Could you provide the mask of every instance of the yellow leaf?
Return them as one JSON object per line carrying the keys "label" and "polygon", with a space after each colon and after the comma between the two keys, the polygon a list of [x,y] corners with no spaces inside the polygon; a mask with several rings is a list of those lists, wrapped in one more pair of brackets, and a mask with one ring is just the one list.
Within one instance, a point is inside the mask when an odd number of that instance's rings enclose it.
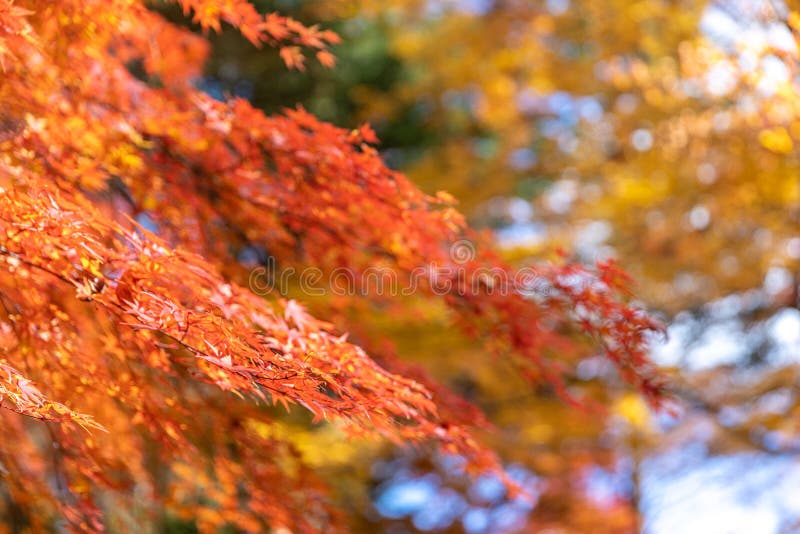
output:
{"label": "yellow leaf", "polygon": [[759,141],[763,147],[773,152],[780,154],[787,154],[793,150],[793,142],[786,129],[782,127],[776,127],[771,129],[763,130],[759,133]]}
{"label": "yellow leaf", "polygon": [[651,424],[651,414],[649,409],[641,396],[633,393],[628,393],[617,401],[614,408],[614,412],[621,417],[632,427],[639,430],[645,430],[650,428]]}

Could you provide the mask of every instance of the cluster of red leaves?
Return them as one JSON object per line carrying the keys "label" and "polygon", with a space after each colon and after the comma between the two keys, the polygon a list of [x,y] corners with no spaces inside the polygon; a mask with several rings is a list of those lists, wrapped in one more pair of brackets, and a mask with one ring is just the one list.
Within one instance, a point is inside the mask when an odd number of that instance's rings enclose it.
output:
{"label": "cluster of red leaves", "polygon": [[[304,406],[319,418],[344,420],[352,432],[378,433],[398,441],[436,440],[448,451],[463,455],[475,470],[499,468],[494,455],[471,438],[463,400],[398,361],[381,368],[364,351],[292,301],[268,301],[242,288],[247,275],[235,255],[248,246],[267,250],[285,266],[313,265],[326,272],[345,267],[356,276],[379,261],[409,279],[425,265],[454,266],[449,245],[471,234],[447,195],[426,196],[401,174],[388,170],[370,144],[377,140],[369,127],[351,132],[320,122],[300,109],[269,118],[242,100],[218,102],[192,87],[208,48],[202,39],[167,23],[136,0],[80,0],[0,2],[0,59],[6,72],[0,83],[0,188],[0,335],[0,396],[3,406],[38,419],[105,428],[88,436],[74,424],[48,425],[58,462],[36,460],[49,454],[36,434],[9,411],[0,411],[0,426],[23,437],[16,448],[0,445],[0,458],[12,499],[44,525],[54,514],[66,517],[76,529],[100,530],[105,521],[97,504],[101,489],[111,489],[123,508],[136,496],[211,529],[229,523],[247,531],[284,527],[299,531],[331,530],[338,522],[323,488],[289,445],[256,430],[271,420],[259,400]],[[537,271],[548,291],[503,293],[463,286],[463,278],[453,277],[443,297],[465,328],[486,334],[500,353],[512,353],[526,375],[558,385],[569,363],[602,345],[629,381],[655,399],[658,391],[645,356],[647,334],[659,329],[648,317],[624,303],[624,279],[612,264],[592,270],[577,266],[541,267]],[[260,16],[247,1],[181,1],[202,27],[218,30],[222,22],[236,26],[251,42],[277,45],[288,66],[302,66],[300,46],[317,50],[320,61],[330,64],[325,48],[336,36],[276,15]],[[468,276],[488,267],[511,273],[491,252],[457,265]],[[125,66],[136,59],[165,83],[156,88],[132,76]],[[441,275],[428,274],[420,287],[433,298],[440,297]],[[132,221],[142,216],[158,228],[155,236]],[[577,343],[570,326],[583,330],[592,344]],[[285,495],[271,494],[267,487],[285,487]],[[10,478],[25,476],[26,486]]]}
{"label": "cluster of red leaves", "polygon": [[88,416],[74,412],[64,405],[47,399],[31,382],[12,367],[4,363],[0,363],[0,408],[10,409],[20,414],[48,421],[64,422],[71,421],[77,423],[85,428],[102,428]]}
{"label": "cluster of red leaves", "polygon": [[175,0],[183,6],[185,15],[193,14],[192,20],[205,30],[210,28],[218,32],[222,30],[221,23],[225,22],[235,27],[254,45],[259,46],[263,43],[279,47],[281,57],[289,68],[304,69],[305,59],[302,48],[307,47],[317,50],[316,57],[324,65],[329,67],[335,64],[334,56],[326,50],[329,45],[337,44],[340,40],[337,34],[329,30],[322,30],[317,26],[308,27],[289,17],[285,17],[275,13],[261,15],[248,0],[229,0],[214,2],[203,0]]}
{"label": "cluster of red leaves", "polygon": [[25,19],[31,12],[10,2],[4,2],[0,4],[0,67],[5,70],[4,56],[10,54],[22,44],[24,44],[31,39],[31,35],[30,28]]}

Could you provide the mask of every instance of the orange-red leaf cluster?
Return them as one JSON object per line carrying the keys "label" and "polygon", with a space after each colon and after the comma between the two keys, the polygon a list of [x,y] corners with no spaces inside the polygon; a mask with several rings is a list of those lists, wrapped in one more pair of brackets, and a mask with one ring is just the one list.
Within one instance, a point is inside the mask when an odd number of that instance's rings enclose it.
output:
{"label": "orange-red leaf cluster", "polygon": [[[229,524],[246,531],[285,527],[297,531],[333,530],[340,522],[323,486],[288,443],[258,430],[273,420],[264,402],[303,406],[318,419],[341,420],[352,432],[378,434],[400,442],[431,440],[466,458],[473,470],[499,469],[497,458],[471,435],[464,402],[418,370],[397,362],[384,368],[330,325],[309,315],[298,301],[259,297],[244,286],[248,276],[236,253],[250,246],[268,251],[284,266],[313,266],[326,274],[340,268],[356,275],[380,261],[409,281],[426,266],[457,267],[471,277],[484,268],[514,274],[484,245],[468,263],[453,261],[450,245],[472,235],[448,194],[426,195],[401,174],[387,168],[371,145],[378,140],[368,126],[352,132],[319,121],[300,108],[270,118],[243,100],[217,101],[193,87],[208,49],[202,38],[170,24],[137,1],[83,0],[0,2],[0,57],[5,71],[0,83],[0,340],[0,425],[0,429],[21,437],[15,447],[0,445],[3,478],[13,501],[43,525],[62,516],[77,530],[95,531],[108,526],[104,513],[110,506],[164,508],[208,531]],[[612,264],[592,269],[568,265],[535,268],[548,290],[534,296],[517,289],[503,294],[467,285],[461,275],[424,274],[418,281],[421,295],[445,301],[462,326],[490,337],[499,357],[512,357],[526,376],[560,385],[562,373],[581,355],[604,348],[626,378],[656,399],[658,391],[645,356],[647,334],[660,329],[643,313],[624,304],[622,276]],[[261,16],[248,2],[185,0],[180,3],[201,27],[220,31],[224,22],[238,28],[250,41],[278,46],[288,67],[303,67],[303,48],[315,49],[321,64],[334,64],[326,46],[338,41],[334,34],[276,15]],[[153,84],[134,76],[127,67],[136,60],[164,83]],[[48,421],[46,443],[17,413]],[[87,434],[81,427],[108,430]]]}

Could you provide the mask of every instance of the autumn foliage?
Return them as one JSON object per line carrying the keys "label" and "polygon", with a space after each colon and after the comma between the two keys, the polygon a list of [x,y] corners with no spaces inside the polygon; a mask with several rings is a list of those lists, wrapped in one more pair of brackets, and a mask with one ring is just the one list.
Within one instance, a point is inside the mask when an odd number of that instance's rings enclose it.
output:
{"label": "autumn foliage", "polygon": [[[488,268],[511,271],[465,223],[448,194],[428,196],[380,161],[370,127],[347,131],[319,121],[300,108],[268,117],[243,100],[216,101],[193,85],[208,52],[207,41],[132,0],[0,1],[0,349],[0,427],[7,438],[0,442],[0,515],[14,517],[34,533],[65,521],[73,531],[129,530],[172,516],[191,521],[204,532],[230,525],[248,533],[284,527],[299,532],[334,531],[347,525],[323,484],[291,445],[269,430],[278,415],[269,404],[299,405],[321,420],[337,421],[354,436],[376,435],[400,442],[435,442],[444,450],[465,457],[472,472],[502,469],[496,456],[474,437],[472,426],[490,424],[456,395],[387,352],[369,354],[328,323],[311,316],[298,301],[254,294],[247,288],[248,268],[236,258],[248,246],[267,251],[282,266],[314,266],[325,272],[343,268],[357,274],[378,263],[407,278],[422,265],[452,266],[451,244],[466,238],[478,243],[476,256],[458,264],[469,274]],[[486,357],[509,359],[532,384],[549,383],[570,399],[561,377],[584,355],[603,350],[627,380],[655,402],[660,390],[646,358],[646,342],[660,327],[642,311],[626,304],[628,279],[612,262],[590,267],[566,264],[534,265],[540,292],[500,294],[453,277],[442,292],[441,274],[423,279],[419,289],[424,298],[444,300],[458,325],[487,342]],[[309,59],[332,67],[336,34],[274,14],[262,16],[248,2],[184,0],[181,8],[205,31],[234,25],[252,44],[274,46],[288,67],[301,69]]]}

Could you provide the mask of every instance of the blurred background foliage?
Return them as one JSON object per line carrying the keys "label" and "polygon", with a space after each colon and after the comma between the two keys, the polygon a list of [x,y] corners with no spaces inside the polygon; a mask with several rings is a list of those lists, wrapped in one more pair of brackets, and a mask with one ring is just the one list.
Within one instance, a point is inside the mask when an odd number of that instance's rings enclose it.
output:
{"label": "blurred background foliage", "polygon": [[637,297],[669,323],[669,340],[654,340],[654,359],[666,369],[678,408],[675,414],[653,414],[600,357],[583,361],[568,385],[582,407],[568,406],[545,387],[532,391],[499,361],[489,361],[453,327],[445,310],[423,303],[324,298],[314,303],[362,344],[381,354],[402,354],[482,408],[495,427],[487,439],[500,451],[512,474],[535,495],[533,502],[507,495],[495,479],[469,479],[460,471],[458,459],[357,441],[345,442],[333,426],[311,431],[286,416],[284,430],[309,463],[325,475],[356,520],[353,531],[372,532],[789,532],[800,531],[800,452],[798,387],[800,354],[800,165],[795,144],[800,142],[798,15],[781,1],[602,0],[277,0],[255,2],[262,11],[275,11],[334,29],[343,38],[333,70],[310,64],[306,72],[286,71],[274,49],[255,50],[232,30],[211,36],[214,51],[201,84],[211,95],[244,97],[271,114],[300,104],[321,118],[349,128],[369,121],[377,130],[386,162],[410,175],[425,191],[451,191],[474,224],[492,233],[510,261],[546,261],[561,247],[579,262],[615,257],[637,281]]}

